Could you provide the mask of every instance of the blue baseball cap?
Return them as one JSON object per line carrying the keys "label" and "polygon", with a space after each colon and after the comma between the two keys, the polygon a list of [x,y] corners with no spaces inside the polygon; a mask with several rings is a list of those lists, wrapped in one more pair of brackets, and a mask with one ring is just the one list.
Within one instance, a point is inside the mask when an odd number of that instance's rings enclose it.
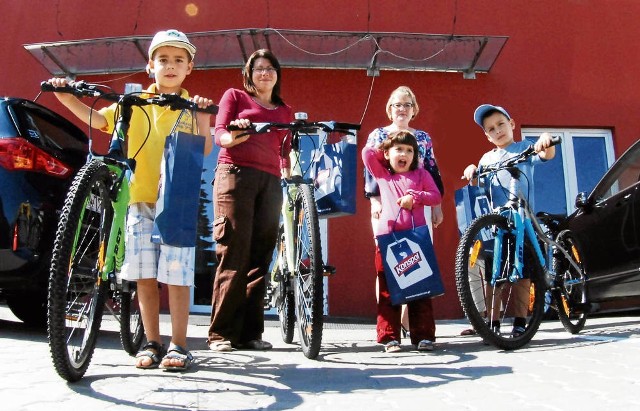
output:
{"label": "blue baseball cap", "polygon": [[484,131],[483,121],[487,114],[492,111],[496,111],[501,113],[507,117],[507,119],[511,120],[511,117],[506,110],[502,107],[489,104],[485,104],[478,106],[474,113],[474,120]]}

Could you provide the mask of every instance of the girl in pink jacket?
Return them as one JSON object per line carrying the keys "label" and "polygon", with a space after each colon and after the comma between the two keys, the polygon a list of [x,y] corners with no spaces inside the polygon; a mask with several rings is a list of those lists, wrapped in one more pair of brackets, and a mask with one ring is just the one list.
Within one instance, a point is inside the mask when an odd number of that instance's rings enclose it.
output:
{"label": "girl in pink jacket", "polygon": [[[382,209],[377,227],[373,227],[375,236],[426,225],[423,207],[441,204],[441,195],[431,175],[423,168],[418,168],[418,147],[416,139],[409,131],[402,130],[392,133],[378,148],[364,147],[362,153],[364,165],[377,181],[380,190]],[[385,276],[380,250],[376,244],[375,257],[375,265],[379,282],[377,310],[377,342],[385,345],[385,352],[400,352],[401,306],[392,306]],[[411,342],[417,347],[418,351],[430,351],[434,350],[435,328],[431,299],[426,297],[408,303]]]}

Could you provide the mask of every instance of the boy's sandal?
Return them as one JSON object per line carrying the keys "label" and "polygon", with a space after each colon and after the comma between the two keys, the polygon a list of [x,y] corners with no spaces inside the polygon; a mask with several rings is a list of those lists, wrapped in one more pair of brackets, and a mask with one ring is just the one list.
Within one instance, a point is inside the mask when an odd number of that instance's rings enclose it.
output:
{"label": "boy's sandal", "polygon": [[[191,353],[184,348],[178,345],[171,344],[168,350],[166,355],[162,358],[162,368],[166,371],[184,371],[188,369],[193,361],[193,357]],[[170,364],[170,360],[176,360],[180,361],[183,365],[164,365],[166,364]]]}
{"label": "boy's sandal", "polygon": [[465,329],[459,334],[462,336],[470,336],[478,334],[474,328],[467,328],[469,329]]}
{"label": "boy's sandal", "polygon": [[[142,347],[142,351],[138,352],[136,355],[136,368],[143,369],[153,369],[158,368],[161,362],[161,358],[164,354],[164,346],[159,343],[155,341],[149,341],[146,345]],[[148,364],[142,364],[137,361],[142,358],[149,358],[152,362]]]}
{"label": "boy's sandal", "polygon": [[393,340],[389,342],[384,345],[384,351],[387,353],[395,353],[401,351],[401,347],[398,341]]}

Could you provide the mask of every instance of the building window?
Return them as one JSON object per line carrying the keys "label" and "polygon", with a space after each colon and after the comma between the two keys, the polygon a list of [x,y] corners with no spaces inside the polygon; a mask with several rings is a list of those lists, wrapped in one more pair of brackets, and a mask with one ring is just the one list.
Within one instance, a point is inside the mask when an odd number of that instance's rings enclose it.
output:
{"label": "building window", "polygon": [[576,209],[574,204],[576,196],[579,192],[591,192],[597,183],[614,161],[614,152],[611,131],[606,129],[560,129],[522,128],[522,139],[535,142],[544,131],[554,135],[562,136],[562,143],[556,147],[556,157],[548,163],[535,168],[534,179],[536,212],[545,211],[550,213],[568,215]]}

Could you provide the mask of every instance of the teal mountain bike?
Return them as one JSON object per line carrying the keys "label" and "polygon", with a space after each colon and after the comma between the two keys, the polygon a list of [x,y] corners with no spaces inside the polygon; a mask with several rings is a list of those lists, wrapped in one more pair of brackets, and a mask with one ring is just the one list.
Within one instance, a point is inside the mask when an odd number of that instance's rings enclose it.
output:
{"label": "teal mountain bike", "polygon": [[[520,189],[520,171],[516,166],[536,153],[532,147],[521,153],[499,163],[480,167],[479,177],[497,178],[497,173],[508,173],[508,202],[503,206],[474,220],[462,235],[456,254],[456,281],[459,298],[466,316],[476,331],[486,342],[506,350],[518,349],[528,343],[536,333],[543,318],[547,291],[553,296],[553,304],[563,325],[571,332],[578,332],[584,325],[587,316],[586,301],[587,293],[586,288],[587,278],[581,262],[580,255],[569,231],[557,232],[559,216],[542,213],[535,216]],[[561,141],[557,137],[552,143],[557,144]]]}

